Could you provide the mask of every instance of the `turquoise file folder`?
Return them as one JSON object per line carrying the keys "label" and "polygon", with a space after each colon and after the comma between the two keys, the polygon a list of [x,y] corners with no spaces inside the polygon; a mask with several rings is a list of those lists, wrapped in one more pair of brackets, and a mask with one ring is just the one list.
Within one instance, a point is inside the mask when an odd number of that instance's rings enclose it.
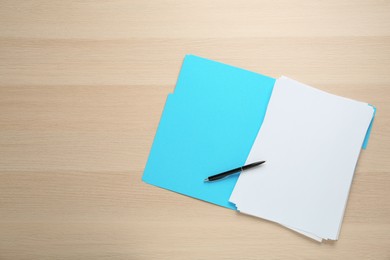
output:
{"label": "turquoise file folder", "polygon": [[209,183],[202,182],[206,177],[244,164],[263,120],[275,80],[269,77],[191,55],[187,55],[184,61],[174,93],[168,96],[164,110],[144,172],[143,179],[147,183],[225,207],[235,209],[234,205],[228,201],[237,179],[236,175],[219,182]]}
{"label": "turquoise file folder", "polygon": [[[237,180],[237,175],[212,183],[202,182],[207,177],[217,173],[244,165],[251,148],[263,121],[275,81],[275,79],[256,73],[221,63],[191,55],[185,56],[174,93],[168,95],[166,102],[142,178],[144,182],[231,209],[236,209],[235,205],[228,201]],[[369,135],[368,131],[363,147],[367,145]]]}

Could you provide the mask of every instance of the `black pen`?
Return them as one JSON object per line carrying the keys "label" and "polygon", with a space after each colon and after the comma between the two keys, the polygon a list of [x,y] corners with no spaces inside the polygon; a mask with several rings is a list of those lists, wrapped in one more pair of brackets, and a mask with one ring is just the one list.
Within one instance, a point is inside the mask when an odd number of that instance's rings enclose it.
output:
{"label": "black pen", "polygon": [[258,161],[260,162],[256,162],[243,166],[227,171],[214,175],[209,177],[204,180],[205,182],[209,182],[219,180],[226,177],[238,172],[240,172],[262,164],[266,162],[264,161]]}

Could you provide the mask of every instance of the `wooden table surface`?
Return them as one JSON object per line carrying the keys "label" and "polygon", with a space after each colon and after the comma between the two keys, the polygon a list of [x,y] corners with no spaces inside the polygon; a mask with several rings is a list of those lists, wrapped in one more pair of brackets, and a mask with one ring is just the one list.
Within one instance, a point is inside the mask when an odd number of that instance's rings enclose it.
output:
{"label": "wooden table surface", "polygon": [[[305,0],[243,1],[209,0],[191,1],[28,1],[0,0],[0,259],[390,259],[390,1],[319,1]],[[144,184],[141,178],[167,94],[173,91],[183,58],[188,52],[275,77],[285,75],[329,92],[374,104],[378,109],[368,149],[362,151],[355,175],[339,241],[319,244],[278,225]]]}

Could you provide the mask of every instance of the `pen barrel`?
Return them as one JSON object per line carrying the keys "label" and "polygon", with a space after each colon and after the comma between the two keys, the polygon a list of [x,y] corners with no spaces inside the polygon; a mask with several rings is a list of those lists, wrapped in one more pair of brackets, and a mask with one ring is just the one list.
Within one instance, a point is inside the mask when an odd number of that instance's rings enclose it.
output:
{"label": "pen barrel", "polygon": [[226,171],[216,175],[214,175],[208,178],[209,181],[213,181],[218,180],[239,172],[242,171],[242,167],[238,168],[232,170]]}
{"label": "pen barrel", "polygon": [[213,181],[217,180],[222,179],[231,175],[235,173],[245,171],[243,170],[249,169],[253,167],[257,166],[265,162],[266,161],[258,161],[260,162],[251,163],[251,164],[240,167],[230,170],[208,177],[205,181]]}

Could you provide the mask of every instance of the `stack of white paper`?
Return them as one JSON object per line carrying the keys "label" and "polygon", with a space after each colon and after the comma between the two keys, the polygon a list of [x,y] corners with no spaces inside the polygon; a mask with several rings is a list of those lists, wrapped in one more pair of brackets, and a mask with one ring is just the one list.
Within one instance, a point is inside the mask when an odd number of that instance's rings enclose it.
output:
{"label": "stack of white paper", "polygon": [[231,202],[235,203],[240,212],[266,219],[278,223],[319,241],[323,239],[338,240],[341,225],[355,168],[366,132],[373,117],[374,109],[366,103],[359,102],[330,94],[287,78],[283,77],[276,81],[263,124],[247,159],[247,164],[257,161],[266,160],[265,164],[241,174],[230,198]]}

